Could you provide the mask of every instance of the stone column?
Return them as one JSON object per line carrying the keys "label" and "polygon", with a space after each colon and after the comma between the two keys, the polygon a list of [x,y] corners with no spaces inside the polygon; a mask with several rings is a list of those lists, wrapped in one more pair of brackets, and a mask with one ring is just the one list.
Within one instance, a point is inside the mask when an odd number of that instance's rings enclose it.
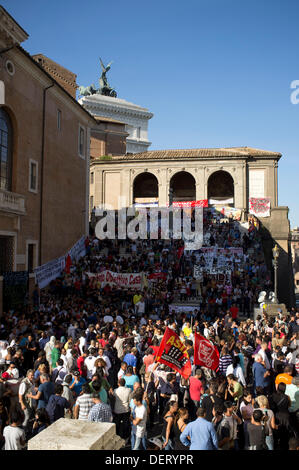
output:
{"label": "stone column", "polygon": [[159,192],[159,205],[160,207],[164,207],[168,204],[169,196],[169,179],[168,168],[164,168],[166,169],[161,169],[160,173]]}
{"label": "stone column", "polygon": [[204,171],[204,167],[199,167],[196,172],[196,200],[199,200],[206,199],[205,194],[205,184]]}
{"label": "stone column", "polygon": [[95,165],[91,168],[94,172],[94,202],[95,206],[102,205],[103,203],[103,173],[102,169],[99,165]]}
{"label": "stone column", "polygon": [[244,207],[244,196],[243,192],[244,188],[244,170],[245,164],[240,165],[236,168],[235,166],[235,171],[232,171],[231,174],[234,179],[234,190],[235,194],[234,198],[235,202],[234,204],[236,208],[241,209],[245,208]]}
{"label": "stone column", "polygon": [[130,204],[130,170],[126,169],[121,171],[121,195],[120,193],[121,199],[121,206],[124,207],[128,207]]}

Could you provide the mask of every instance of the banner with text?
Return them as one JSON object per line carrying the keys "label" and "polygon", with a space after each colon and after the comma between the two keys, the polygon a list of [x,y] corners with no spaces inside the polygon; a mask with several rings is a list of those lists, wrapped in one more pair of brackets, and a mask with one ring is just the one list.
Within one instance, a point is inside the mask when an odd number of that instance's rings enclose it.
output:
{"label": "banner with text", "polygon": [[191,364],[187,350],[186,346],[182,342],[177,334],[171,329],[167,328],[164,335],[159,348],[156,358],[156,362],[162,363],[168,366],[176,371],[181,374],[184,378],[188,379],[191,374]]}
{"label": "banner with text", "polygon": [[168,308],[169,308],[169,314],[175,313],[192,313],[196,310],[199,311],[199,306],[182,305],[170,304]]}
{"label": "banner with text", "polygon": [[203,366],[210,369],[214,370],[218,369],[219,365],[219,352],[216,346],[204,337],[197,333],[194,333],[194,364],[197,365]]}
{"label": "banner with text", "polygon": [[200,207],[208,207],[208,200],[206,199],[202,200],[194,201],[179,201],[173,202],[173,207],[185,208]]}
{"label": "banner with text", "polygon": [[97,273],[89,273],[91,272],[86,273],[90,278],[96,277],[97,280],[105,285],[109,285],[114,286],[140,289],[142,286],[142,277],[143,277],[142,273],[118,273],[107,270]]}
{"label": "banner with text", "polygon": [[82,236],[65,255],[60,257],[34,269],[34,271],[36,278],[36,282],[41,290],[45,287],[53,280],[59,277],[64,269],[66,264],[66,260],[69,254],[70,255],[72,263],[77,261],[86,254],[85,242],[85,238],[86,237]]}
{"label": "banner with text", "polygon": [[34,270],[36,281],[40,289],[44,288],[53,280],[60,276],[65,266],[65,258],[64,256],[57,259],[51,261],[39,267]]}

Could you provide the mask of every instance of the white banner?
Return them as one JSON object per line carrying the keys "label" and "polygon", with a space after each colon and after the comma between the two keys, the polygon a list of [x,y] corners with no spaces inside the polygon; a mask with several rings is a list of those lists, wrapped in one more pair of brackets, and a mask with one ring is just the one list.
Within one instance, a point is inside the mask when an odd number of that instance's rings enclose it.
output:
{"label": "white banner", "polygon": [[82,236],[78,241],[69,251],[66,255],[67,258],[68,254],[71,256],[72,262],[74,262],[78,260],[86,254],[85,241],[86,236]]}
{"label": "white banner", "polygon": [[203,278],[204,273],[215,279],[216,281],[220,283],[224,283],[231,282],[231,274],[232,274],[231,270],[227,269],[224,267],[223,269],[219,268],[213,268],[207,269],[206,267],[202,267],[197,265],[194,265],[194,271],[193,275],[195,279],[197,279],[202,280]]}
{"label": "white banner", "polygon": [[61,257],[51,261],[39,267],[34,270],[36,281],[40,289],[45,287],[53,280],[60,276],[65,266],[65,257]]}
{"label": "white banner", "polygon": [[142,285],[142,281],[143,275],[142,273],[116,273],[108,270],[97,273],[91,273],[87,272],[86,274],[90,277],[96,277],[98,281],[104,284],[104,285],[108,284],[112,286],[132,288],[141,289]]}
{"label": "white banner", "polygon": [[195,310],[199,311],[199,306],[193,306],[169,304],[169,311],[170,315],[173,311],[176,313],[185,313],[194,312]]}
{"label": "white banner", "polygon": [[36,277],[36,282],[41,290],[45,287],[53,280],[60,276],[65,267],[65,261],[68,254],[71,256],[72,262],[76,262],[77,261],[86,254],[85,243],[85,236],[82,236],[76,243],[66,254],[66,255],[51,261],[33,270]]}

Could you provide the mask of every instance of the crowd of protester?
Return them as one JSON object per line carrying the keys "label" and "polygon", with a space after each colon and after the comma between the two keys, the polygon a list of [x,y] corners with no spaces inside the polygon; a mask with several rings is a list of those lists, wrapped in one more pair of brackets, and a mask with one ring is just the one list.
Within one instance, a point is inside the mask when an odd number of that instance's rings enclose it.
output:
{"label": "crowd of protester", "polygon": [[[182,252],[183,242],[179,240],[99,240],[95,237],[86,238],[86,255],[44,289],[35,288],[31,304],[18,311],[7,311],[1,319],[0,340],[0,448],[8,450],[26,448],[27,441],[61,418],[116,423],[116,432],[132,450],[155,448],[185,451],[189,449],[256,450],[299,449],[299,312],[292,308],[286,315],[279,311],[276,317],[269,317],[263,312],[254,320],[252,314],[260,291],[271,289],[271,278],[266,267],[257,221],[252,219],[247,230],[240,230],[239,223],[206,211],[204,219],[204,245],[208,247],[238,247],[243,249],[243,258],[237,262],[234,256],[230,260],[231,275],[222,282],[207,272],[198,280],[193,275],[194,264],[204,264],[203,252]],[[192,366],[192,374],[187,380],[167,366],[154,361],[167,326],[175,331],[186,346]],[[220,355],[219,366],[216,371],[194,365],[194,332],[199,332],[217,346]],[[143,284],[140,289],[103,285],[96,275],[107,269],[121,273],[143,273]],[[179,300],[183,302],[193,301],[195,308],[189,312],[177,312],[169,306]]]}

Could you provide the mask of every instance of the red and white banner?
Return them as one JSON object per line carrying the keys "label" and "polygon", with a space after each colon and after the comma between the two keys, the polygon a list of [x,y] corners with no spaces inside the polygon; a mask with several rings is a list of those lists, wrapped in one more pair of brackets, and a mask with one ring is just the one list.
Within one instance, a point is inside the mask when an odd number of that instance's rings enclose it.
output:
{"label": "red and white banner", "polygon": [[113,286],[122,287],[135,288],[140,289],[142,286],[142,273],[116,273],[108,270],[97,273],[85,273],[90,277],[95,277],[99,282]]}
{"label": "red and white banner", "polygon": [[219,367],[219,352],[216,346],[215,346],[208,340],[204,337],[197,333],[194,333],[194,364],[197,365],[203,366],[210,369],[215,370]]}
{"label": "red and white banner", "polygon": [[250,199],[249,197],[249,213],[254,215],[257,217],[269,217],[270,215],[270,198],[255,198],[251,197]]}
{"label": "red and white banner", "polygon": [[187,351],[186,347],[182,342],[177,334],[171,329],[167,328],[164,335],[155,359],[156,362],[162,363],[168,366],[176,371],[181,374],[184,378],[188,379],[191,374],[191,363]]}
{"label": "red and white banner", "polygon": [[192,207],[208,207],[208,200],[206,199],[202,200],[192,201],[179,201],[173,202],[173,207],[187,208]]}
{"label": "red and white banner", "polygon": [[167,273],[165,272],[154,272],[156,273],[152,273],[146,277],[150,278],[148,279],[159,279],[166,280],[167,278]]}

